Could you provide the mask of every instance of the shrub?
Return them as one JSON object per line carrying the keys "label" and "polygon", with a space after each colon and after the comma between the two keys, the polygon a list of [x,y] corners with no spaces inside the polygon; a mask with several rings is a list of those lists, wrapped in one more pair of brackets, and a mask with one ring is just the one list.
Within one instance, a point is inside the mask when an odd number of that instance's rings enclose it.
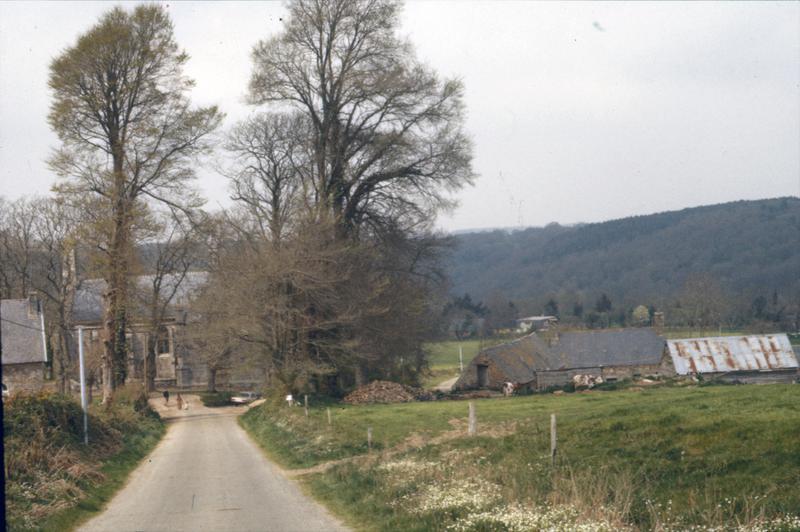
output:
{"label": "shrub", "polygon": [[79,403],[71,397],[55,394],[18,395],[3,404],[4,458],[7,523],[11,529],[36,529],[41,522],[60,509],[72,506],[85,496],[85,490],[104,480],[105,476],[101,471],[103,464],[123,450],[130,441],[140,439],[139,434],[161,434],[161,423],[151,416],[157,417],[141,399],[138,391],[120,389],[111,407],[97,406],[88,413],[89,446],[83,445],[83,413]]}

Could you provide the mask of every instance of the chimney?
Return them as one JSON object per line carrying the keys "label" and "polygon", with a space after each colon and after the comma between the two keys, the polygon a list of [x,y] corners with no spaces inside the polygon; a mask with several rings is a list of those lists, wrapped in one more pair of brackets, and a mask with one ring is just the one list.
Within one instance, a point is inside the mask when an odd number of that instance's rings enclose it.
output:
{"label": "chimney", "polygon": [[28,316],[31,320],[37,318],[40,311],[40,302],[36,293],[37,292],[30,292],[28,296]]}
{"label": "chimney", "polygon": [[653,316],[652,325],[655,328],[659,329],[664,327],[665,323],[665,318],[663,312],[654,312]]}
{"label": "chimney", "polygon": [[557,346],[559,343],[559,330],[557,324],[551,323],[548,329],[543,331],[543,336],[547,342],[549,347]]}

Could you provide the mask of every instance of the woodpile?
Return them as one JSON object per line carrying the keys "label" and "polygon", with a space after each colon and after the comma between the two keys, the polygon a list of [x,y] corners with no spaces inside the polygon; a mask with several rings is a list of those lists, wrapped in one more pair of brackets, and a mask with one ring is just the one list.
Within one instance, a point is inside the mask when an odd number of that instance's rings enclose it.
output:
{"label": "woodpile", "polygon": [[393,382],[376,380],[365,386],[360,387],[349,394],[343,399],[344,403],[355,405],[379,403],[400,403],[405,402],[433,400],[436,397],[432,393]]}

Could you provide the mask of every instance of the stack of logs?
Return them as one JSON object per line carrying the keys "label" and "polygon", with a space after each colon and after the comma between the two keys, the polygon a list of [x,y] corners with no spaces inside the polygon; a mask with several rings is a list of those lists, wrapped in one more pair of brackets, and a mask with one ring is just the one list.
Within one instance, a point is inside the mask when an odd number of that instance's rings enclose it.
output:
{"label": "stack of logs", "polygon": [[378,403],[400,403],[405,402],[433,400],[436,397],[430,392],[393,382],[376,380],[369,384],[361,387],[348,394],[343,400],[345,403],[354,405]]}

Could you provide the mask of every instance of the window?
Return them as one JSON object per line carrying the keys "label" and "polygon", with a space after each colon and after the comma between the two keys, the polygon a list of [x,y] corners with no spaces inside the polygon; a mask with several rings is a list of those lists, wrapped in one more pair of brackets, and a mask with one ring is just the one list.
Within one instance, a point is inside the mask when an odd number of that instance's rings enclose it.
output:
{"label": "window", "polygon": [[170,353],[170,349],[169,332],[166,327],[161,327],[158,334],[157,341],[157,346],[156,344],[158,354]]}

